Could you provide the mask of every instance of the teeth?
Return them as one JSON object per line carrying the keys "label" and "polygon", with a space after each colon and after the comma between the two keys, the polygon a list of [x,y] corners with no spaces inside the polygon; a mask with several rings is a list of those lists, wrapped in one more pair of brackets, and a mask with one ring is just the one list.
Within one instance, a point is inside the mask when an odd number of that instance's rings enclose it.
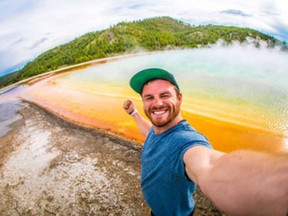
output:
{"label": "teeth", "polygon": [[154,111],[153,113],[156,115],[164,114],[166,111]]}

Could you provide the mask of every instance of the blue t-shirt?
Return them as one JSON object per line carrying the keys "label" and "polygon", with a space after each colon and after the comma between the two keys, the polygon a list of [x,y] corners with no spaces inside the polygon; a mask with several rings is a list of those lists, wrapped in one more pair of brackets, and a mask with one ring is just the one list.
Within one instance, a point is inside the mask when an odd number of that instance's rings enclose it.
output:
{"label": "blue t-shirt", "polygon": [[184,154],[189,148],[200,145],[212,148],[205,136],[202,135],[193,129],[186,121],[183,121],[164,132],[160,134],[155,134],[153,128],[151,128],[144,144],[141,160],[142,160],[141,183],[142,192],[146,201],[156,216],[161,215],[165,216],[174,215],[184,216],[191,214],[194,209],[195,204],[192,195],[196,188],[196,184],[188,178],[186,174],[183,159]]}

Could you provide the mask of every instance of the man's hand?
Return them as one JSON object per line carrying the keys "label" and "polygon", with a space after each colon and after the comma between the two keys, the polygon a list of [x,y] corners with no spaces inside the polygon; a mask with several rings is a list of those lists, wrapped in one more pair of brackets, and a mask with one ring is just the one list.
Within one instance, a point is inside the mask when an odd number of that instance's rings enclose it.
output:
{"label": "man's hand", "polygon": [[135,106],[133,102],[130,100],[126,100],[123,104],[123,108],[129,115],[134,109],[135,111]]}

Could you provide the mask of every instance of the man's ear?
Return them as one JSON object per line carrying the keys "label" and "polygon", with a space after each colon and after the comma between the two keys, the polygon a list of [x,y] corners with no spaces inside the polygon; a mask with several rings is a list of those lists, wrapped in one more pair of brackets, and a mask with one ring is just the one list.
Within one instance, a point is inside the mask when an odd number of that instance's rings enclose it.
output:
{"label": "man's ear", "polygon": [[179,93],[178,97],[178,101],[179,99],[182,103],[182,93]]}

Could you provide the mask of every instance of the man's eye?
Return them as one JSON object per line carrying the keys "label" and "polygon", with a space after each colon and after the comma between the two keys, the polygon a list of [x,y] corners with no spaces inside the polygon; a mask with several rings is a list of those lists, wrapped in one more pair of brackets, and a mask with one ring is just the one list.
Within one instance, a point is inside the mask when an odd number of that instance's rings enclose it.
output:
{"label": "man's eye", "polygon": [[169,98],[171,96],[169,94],[165,94],[160,97],[164,98]]}
{"label": "man's eye", "polygon": [[153,97],[146,97],[145,100],[148,101],[153,99]]}

